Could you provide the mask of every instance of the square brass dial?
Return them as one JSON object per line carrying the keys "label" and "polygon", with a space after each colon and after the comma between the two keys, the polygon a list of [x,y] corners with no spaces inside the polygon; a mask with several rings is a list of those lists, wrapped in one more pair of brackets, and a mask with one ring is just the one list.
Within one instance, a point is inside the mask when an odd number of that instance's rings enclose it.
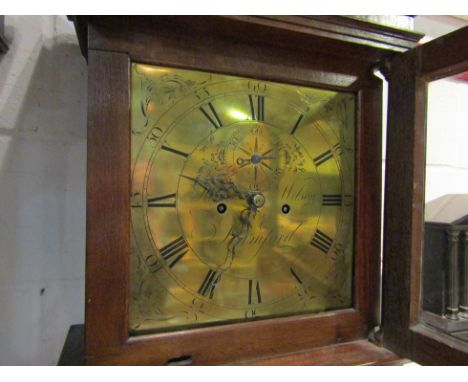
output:
{"label": "square brass dial", "polygon": [[129,331],[134,335],[346,308],[352,306],[352,289],[354,237],[355,94],[211,73],[153,66],[134,63],[132,67],[131,108],[131,154],[132,162],[131,185],[131,267],[129,313]]}

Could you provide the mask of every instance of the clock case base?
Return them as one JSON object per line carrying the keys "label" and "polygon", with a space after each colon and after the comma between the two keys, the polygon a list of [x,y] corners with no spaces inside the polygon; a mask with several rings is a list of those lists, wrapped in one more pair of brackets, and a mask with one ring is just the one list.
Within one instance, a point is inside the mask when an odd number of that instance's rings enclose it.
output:
{"label": "clock case base", "polygon": [[[372,68],[385,57],[409,49],[421,36],[342,17],[212,17],[97,17],[75,18],[75,23],[86,34],[84,50],[89,64],[87,213],[85,352],[87,364],[165,364],[170,360],[191,357],[193,364],[232,364],[254,359],[276,357],[280,354],[300,353],[329,346],[351,352],[345,344],[366,341],[369,333],[379,324],[381,171],[381,96],[381,81],[373,75]],[[353,308],[324,313],[250,322],[147,336],[128,337],[128,288],[130,237],[130,70],[131,62],[209,71],[355,93],[357,99],[354,291]],[[293,360],[286,355],[285,363]]]}
{"label": "clock case base", "polygon": [[[313,349],[305,350],[299,352],[251,360],[247,360],[233,364],[237,366],[263,366],[286,365],[305,366],[326,365],[330,366],[335,365],[345,366],[360,365],[385,366],[405,364],[407,360],[401,359],[393,353],[366,340],[360,340]],[[85,365],[84,344],[84,324],[70,326],[57,366],[81,366]],[[191,365],[190,359],[180,361],[176,361],[172,364],[183,365]]]}

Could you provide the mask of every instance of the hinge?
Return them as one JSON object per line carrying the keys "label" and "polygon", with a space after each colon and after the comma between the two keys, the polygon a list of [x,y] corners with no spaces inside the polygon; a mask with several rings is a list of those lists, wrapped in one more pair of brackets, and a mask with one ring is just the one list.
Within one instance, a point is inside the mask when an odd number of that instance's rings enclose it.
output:
{"label": "hinge", "polygon": [[380,71],[385,78],[385,80],[389,81],[390,76],[392,67],[391,58],[385,58],[377,64],[377,66],[373,69]]}
{"label": "hinge", "polygon": [[382,330],[381,326],[376,326],[370,330],[368,337],[368,340],[378,346],[382,346]]}

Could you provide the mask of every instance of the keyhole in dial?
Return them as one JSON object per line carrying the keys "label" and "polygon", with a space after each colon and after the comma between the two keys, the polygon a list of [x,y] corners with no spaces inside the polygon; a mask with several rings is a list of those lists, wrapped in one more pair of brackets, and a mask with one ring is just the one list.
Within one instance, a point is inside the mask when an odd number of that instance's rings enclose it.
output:
{"label": "keyhole in dial", "polygon": [[219,205],[218,203],[217,210],[220,214],[224,214],[226,212],[227,208],[227,207],[224,203],[220,203]]}
{"label": "keyhole in dial", "polygon": [[290,212],[290,206],[288,204],[284,204],[281,209],[284,214],[286,214]]}

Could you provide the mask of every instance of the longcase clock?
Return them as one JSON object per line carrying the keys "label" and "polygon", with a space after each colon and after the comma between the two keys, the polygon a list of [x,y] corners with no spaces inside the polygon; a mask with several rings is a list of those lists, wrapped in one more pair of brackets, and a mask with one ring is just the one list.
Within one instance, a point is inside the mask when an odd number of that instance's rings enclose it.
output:
{"label": "longcase clock", "polygon": [[381,80],[372,73],[374,68],[414,46],[420,35],[344,17],[74,17],[89,69],[86,308],[86,363],[94,364],[335,364],[337,354],[346,354],[346,364],[391,363],[398,359],[396,346],[390,351],[369,341],[370,335],[378,342],[380,300],[381,140]]}

